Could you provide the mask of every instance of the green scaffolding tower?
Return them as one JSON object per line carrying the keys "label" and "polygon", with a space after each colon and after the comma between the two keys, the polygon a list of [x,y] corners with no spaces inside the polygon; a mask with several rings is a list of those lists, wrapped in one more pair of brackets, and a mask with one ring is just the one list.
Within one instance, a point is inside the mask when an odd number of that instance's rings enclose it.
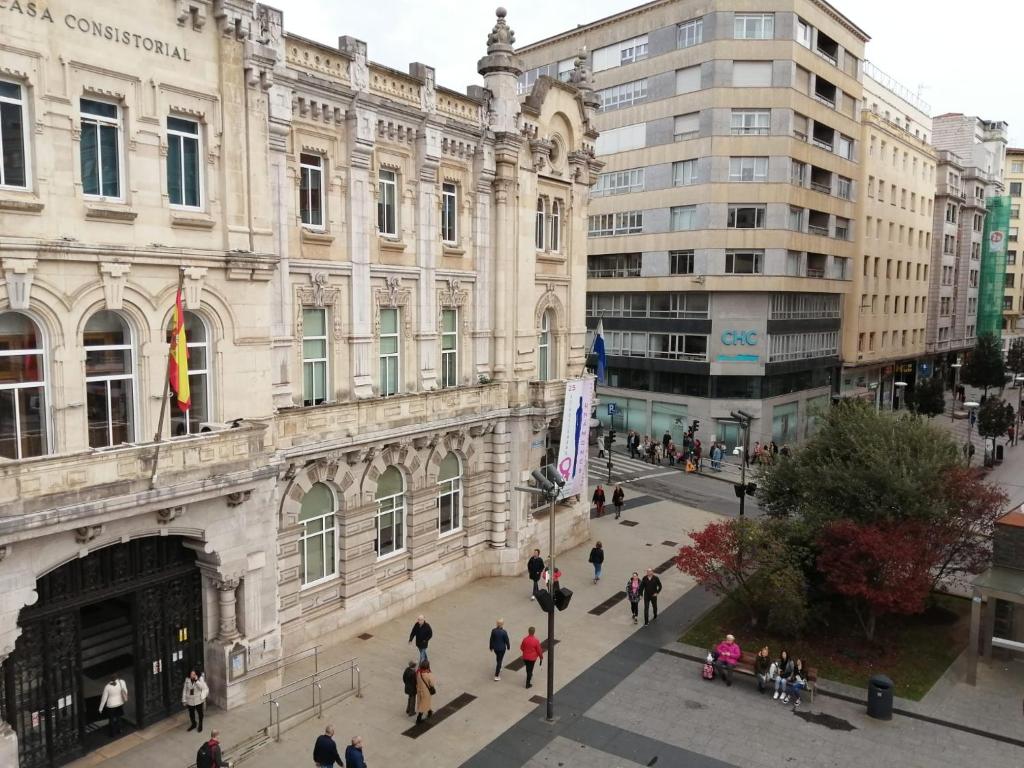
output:
{"label": "green scaffolding tower", "polygon": [[1007,245],[1010,211],[1010,196],[991,197],[986,201],[987,213],[985,221],[979,280],[979,289],[976,332],[978,336],[985,334],[992,334],[997,338],[1001,338],[1003,310],[1003,299],[1005,283]]}

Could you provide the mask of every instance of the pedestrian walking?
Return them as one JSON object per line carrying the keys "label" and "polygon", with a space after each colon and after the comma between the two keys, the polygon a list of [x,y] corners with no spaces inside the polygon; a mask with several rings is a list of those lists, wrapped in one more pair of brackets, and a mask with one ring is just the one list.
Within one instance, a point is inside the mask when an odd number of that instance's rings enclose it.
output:
{"label": "pedestrian walking", "polygon": [[114,673],[103,689],[98,711],[102,714],[106,709],[108,720],[108,731],[111,738],[121,735],[121,722],[124,712],[124,706],[128,701],[128,694],[126,682]]}
{"label": "pedestrian walking", "polygon": [[529,577],[532,582],[532,589],[531,600],[535,600],[539,589],[538,584],[544,571],[545,566],[539,549],[534,549],[533,554],[528,560],[527,567]]}
{"label": "pedestrian walking", "polygon": [[345,759],[349,768],[366,768],[366,764],[363,752],[363,742],[361,736],[356,736],[351,740],[351,744],[346,748]]}
{"label": "pedestrian walking", "polygon": [[638,611],[642,588],[641,585],[641,580],[637,572],[633,572],[632,576],[627,582],[626,589],[626,593],[630,606],[632,618],[634,624],[638,624]]}
{"label": "pedestrian walking", "polygon": [[598,541],[592,549],[589,556],[589,562],[593,565],[594,573],[593,583],[595,584],[600,580],[601,576],[602,567],[604,560],[604,552],[602,542]]}
{"label": "pedestrian walking", "polygon": [[426,621],[424,615],[419,615],[410,633],[409,642],[415,641],[415,646],[419,651],[420,663],[428,659],[427,650],[429,642],[432,637],[432,628]]}
{"label": "pedestrian walking", "polygon": [[627,436],[627,448],[631,458],[635,459],[636,458],[638,443],[638,436],[634,430],[630,430]]}
{"label": "pedestrian walking", "polygon": [[407,703],[406,712],[407,716],[412,716],[415,714],[416,694],[417,692],[416,679],[417,662],[411,660],[403,672],[403,679],[404,691],[407,696]]}
{"label": "pedestrian walking", "polygon": [[[662,586],[661,582],[658,576],[654,574],[653,569],[648,568],[644,577],[641,582],[641,586],[644,604],[644,614],[645,620],[644,625],[647,626],[651,620],[656,620],[658,613],[658,607],[657,602]],[[653,607],[653,619],[649,618],[649,612],[651,607]]]}
{"label": "pedestrian walking", "polygon": [[324,734],[318,736],[314,744],[313,757],[314,762],[318,768],[332,768],[336,765],[341,766],[345,766],[338,751],[337,745],[334,739],[335,731],[333,725],[326,726]]}
{"label": "pedestrian walking", "polygon": [[612,495],[612,502],[615,509],[615,520],[620,518],[624,502],[624,492],[620,484],[616,484],[615,488]]}
{"label": "pedestrian walking", "polygon": [[230,768],[231,763],[223,758],[219,740],[219,730],[212,729],[210,733],[210,739],[202,744],[197,752],[196,761],[196,768]]}
{"label": "pedestrian walking", "polygon": [[598,484],[594,492],[592,499],[598,517],[603,516],[603,513],[606,499],[605,492],[602,485]]}
{"label": "pedestrian walking", "polygon": [[672,442],[672,438],[669,430],[666,430],[662,437],[662,443],[663,453],[668,453],[669,446]]}
{"label": "pedestrian walking", "polygon": [[539,640],[536,636],[536,628],[531,625],[528,629],[528,633],[521,642],[520,648],[526,671],[526,682],[525,687],[528,689],[532,687],[532,678],[535,664],[539,661],[542,666],[543,662],[543,649]]}
{"label": "pedestrian walking", "polygon": [[195,730],[200,734],[203,730],[203,724],[205,704],[209,690],[204,678],[193,669],[185,679],[182,692],[182,705],[188,708],[190,723],[188,731]]}
{"label": "pedestrian walking", "polygon": [[503,619],[499,618],[496,623],[496,627],[491,630],[489,641],[489,649],[495,654],[496,660],[494,680],[499,682],[502,662],[504,656],[507,650],[510,650],[510,639],[508,633],[503,627]]}
{"label": "pedestrian walking", "polygon": [[420,663],[417,673],[417,704],[416,709],[417,715],[416,724],[422,723],[425,715],[428,720],[433,716],[432,703],[432,697],[436,692],[436,681],[431,671],[429,661],[425,659]]}
{"label": "pedestrian walking", "polygon": [[697,438],[694,443],[694,448],[693,452],[695,468],[698,472],[702,470],[702,452],[703,450],[701,441]]}

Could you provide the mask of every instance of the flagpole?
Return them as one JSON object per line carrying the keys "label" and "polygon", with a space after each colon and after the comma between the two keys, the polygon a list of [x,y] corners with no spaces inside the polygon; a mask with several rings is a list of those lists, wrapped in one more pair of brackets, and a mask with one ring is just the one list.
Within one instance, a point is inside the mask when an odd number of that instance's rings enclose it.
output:
{"label": "flagpole", "polygon": [[[171,349],[176,341],[176,330],[169,344],[166,369],[164,378],[165,386],[156,432],[154,437],[155,449],[153,459],[153,465],[150,480],[150,488],[155,487],[159,456],[162,443],[163,427],[171,393],[170,379],[171,359]],[[180,267],[178,284],[175,296],[175,300],[183,288],[184,274],[184,267]]]}

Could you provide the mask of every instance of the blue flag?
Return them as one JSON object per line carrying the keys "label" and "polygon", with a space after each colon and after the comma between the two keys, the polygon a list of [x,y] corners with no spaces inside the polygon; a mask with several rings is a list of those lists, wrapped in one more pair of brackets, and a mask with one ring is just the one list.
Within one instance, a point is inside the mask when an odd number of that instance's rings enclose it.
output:
{"label": "blue flag", "polygon": [[596,335],[593,347],[593,351],[597,356],[597,367],[596,376],[599,383],[605,384],[607,359],[603,334],[603,319],[599,319],[598,325],[596,331]]}

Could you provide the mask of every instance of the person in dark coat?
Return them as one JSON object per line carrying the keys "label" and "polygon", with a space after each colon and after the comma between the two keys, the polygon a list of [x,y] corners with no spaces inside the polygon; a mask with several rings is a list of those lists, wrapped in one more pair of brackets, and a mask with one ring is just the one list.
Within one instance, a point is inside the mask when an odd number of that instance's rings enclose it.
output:
{"label": "person in dark coat", "polygon": [[339,755],[336,743],[334,739],[335,730],[332,725],[328,725],[325,730],[325,733],[317,737],[314,747],[313,756],[314,763],[321,768],[333,768],[334,765],[345,766],[340,755]]}
{"label": "person in dark coat", "polygon": [[223,758],[223,755],[219,740],[219,730],[215,729],[211,731],[211,736],[206,744],[209,757],[209,762],[205,765],[200,765],[197,758],[197,768],[231,768],[231,763]]}
{"label": "person in dark coat", "polygon": [[605,492],[601,484],[598,484],[594,492],[592,499],[596,512],[597,517],[602,517],[606,500]]}
{"label": "person in dark coat", "polygon": [[641,590],[643,595],[644,605],[644,615],[645,619],[644,626],[648,625],[650,621],[649,612],[650,607],[653,605],[653,619],[656,620],[658,614],[657,601],[658,595],[662,589],[662,585],[658,576],[654,574],[653,569],[647,568],[645,577],[641,580]]}
{"label": "person in dark coat", "polygon": [[353,738],[351,744],[346,748],[345,759],[349,768],[366,768],[366,763],[363,754],[363,742],[361,737],[358,736]]}
{"label": "person in dark coat", "polygon": [[415,646],[419,650],[420,662],[427,660],[427,650],[429,642],[432,637],[432,628],[426,621],[424,615],[419,615],[410,633],[409,642],[412,643],[415,639]]}
{"label": "person in dark coat", "polygon": [[612,501],[615,508],[615,518],[619,520],[624,502],[624,492],[621,485],[617,484],[612,495]]}
{"label": "person in dark coat", "polygon": [[532,589],[531,600],[535,600],[539,589],[538,584],[545,567],[544,561],[541,556],[539,549],[534,549],[533,555],[529,559],[527,565],[528,575],[532,582]]}
{"label": "person in dark coat", "polygon": [[494,680],[499,682],[502,662],[504,655],[511,647],[509,635],[503,626],[503,619],[499,618],[496,622],[496,626],[491,631],[489,641],[489,649],[495,654],[496,662]]}
{"label": "person in dark coat", "polygon": [[407,695],[407,702],[406,713],[409,717],[415,714],[416,690],[416,675],[417,661],[409,661],[407,668],[403,671],[403,681],[405,694]]}
{"label": "person in dark coat", "polygon": [[604,552],[602,543],[599,540],[592,549],[589,556],[589,563],[593,564],[594,574],[593,583],[597,583],[600,579],[601,575],[602,567],[604,560]]}

